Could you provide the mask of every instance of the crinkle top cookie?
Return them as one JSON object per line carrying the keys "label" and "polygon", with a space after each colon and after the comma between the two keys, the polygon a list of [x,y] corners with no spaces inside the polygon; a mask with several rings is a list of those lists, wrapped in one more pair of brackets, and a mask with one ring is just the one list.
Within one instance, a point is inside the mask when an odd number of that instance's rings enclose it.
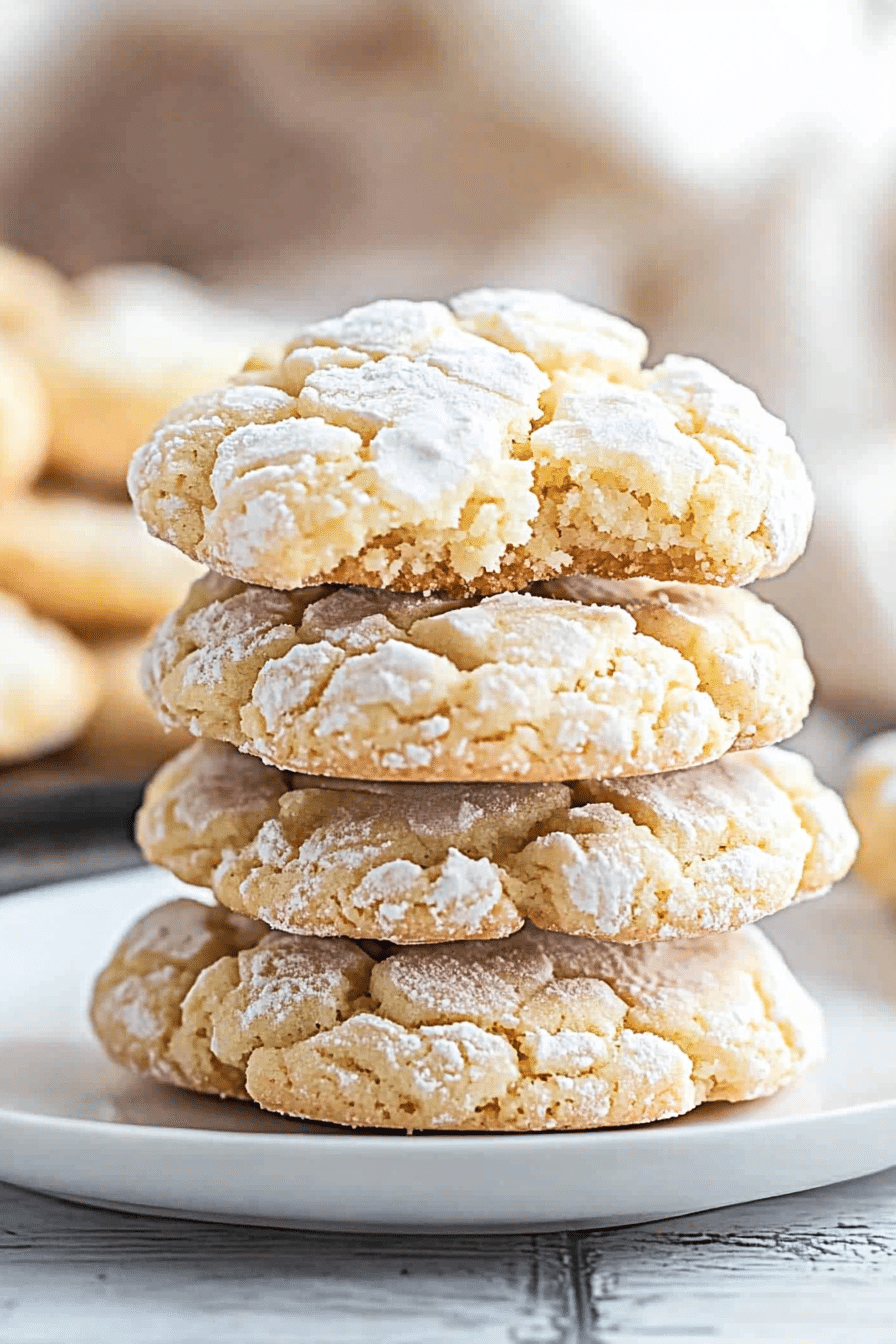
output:
{"label": "crinkle top cookie", "polygon": [[729,749],[767,745],[795,733],[811,702],[812,682],[795,629],[770,606],[744,590],[579,578],[556,581],[529,592],[470,599],[429,598],[365,588],[318,588],[280,592],[209,574],[195,583],[186,602],[157,629],[143,664],[143,688],[165,724],[231,743],[283,768],[315,774],[367,779],[544,781],[655,773],[714,759]]}
{"label": "crinkle top cookie", "polygon": [[807,896],[820,894],[845,873],[855,855],[856,837],[839,797],[819,784],[807,760],[776,748],[731,754],[717,762],[670,774],[562,785],[440,784],[366,784],[283,774],[218,742],[200,741],[163,767],[150,783],[137,821],[136,836],[145,856],[189,883],[210,887],[223,905],[281,930],[308,935],[386,939],[401,944],[506,937],[529,919],[537,926],[569,934],[625,942],[678,938],[737,928]]}
{"label": "crinkle top cookie", "polygon": [[477,290],[443,303],[384,300],[302,329],[276,365],[256,358],[229,388],[195,398],[167,416],[133,460],[128,482],[136,507],[152,531],[219,572],[282,590],[328,580],[420,592],[488,593],[523,588],[532,581],[579,570],[611,578],[640,576],[734,586],[785,571],[804,549],[814,505],[807,475],[783,424],[763,408],[754,393],[701,360],[674,356],[645,371],[646,337],[623,320],[555,294],[510,290]]}
{"label": "crinkle top cookie", "polygon": [[336,1124],[418,1129],[497,1130],[575,1129],[641,1123],[682,1114],[705,1100],[737,1101],[771,1094],[821,1057],[824,1048],[821,1011],[799,986],[772,945],[754,928],[683,942],[622,947],[525,928],[508,939],[396,949],[379,944],[268,933],[227,912],[182,899],[154,910],[129,931],[97,983],[92,1002],[92,1022],[108,1054],[135,1071],[199,1091],[252,1098],[265,1108]]}

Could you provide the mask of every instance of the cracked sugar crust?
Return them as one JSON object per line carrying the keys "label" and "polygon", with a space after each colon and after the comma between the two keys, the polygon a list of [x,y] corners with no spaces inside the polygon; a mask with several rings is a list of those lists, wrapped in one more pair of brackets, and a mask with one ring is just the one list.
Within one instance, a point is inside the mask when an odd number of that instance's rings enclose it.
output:
{"label": "cracked sugar crust", "polygon": [[871,738],[860,747],[853,758],[850,783],[847,794],[847,806],[860,835],[860,847],[855,871],[871,888],[896,902],[896,732],[886,732]]}
{"label": "cracked sugar crust", "polygon": [[99,697],[98,679],[91,654],[72,635],[52,622],[36,618],[20,602],[0,592],[0,764],[32,758],[63,747],[77,737],[93,713]]}
{"label": "cracked sugar crust", "polygon": [[125,938],[95,985],[92,1009],[93,1026],[110,1056],[138,1072],[200,1091],[250,1097],[267,1110],[335,1124],[408,1129],[493,1130],[579,1129],[643,1123],[679,1115],[706,1101],[739,1101],[772,1094],[824,1055],[822,1012],[798,984],[773,946],[754,928],[690,941],[624,947],[525,928],[506,939],[398,949],[382,944],[269,932],[254,942],[246,920],[181,899],[147,914]]}
{"label": "cracked sugar crust", "polygon": [[181,1004],[203,969],[258,943],[268,931],[261,925],[216,906],[208,906],[182,898],[154,909],[130,930],[95,983],[90,1010],[92,1026],[110,1057],[133,1071],[164,1081],[230,1096],[245,1096],[242,1074],[210,1058],[203,1086],[199,1086],[192,1075],[180,1068],[171,1054],[172,1039],[180,1026]]}
{"label": "cracked sugar crust", "polygon": [[0,505],[0,585],[26,601],[35,610],[59,620],[79,631],[144,630],[159,620],[184,596],[199,572],[192,561],[147,535],[128,505],[60,493],[42,492],[11,499]]}
{"label": "cracked sugar crust", "polygon": [[528,919],[545,930],[626,943],[698,936],[740,927],[806,897],[819,895],[845,874],[855,856],[857,838],[838,796],[819,784],[807,760],[776,748],[734,754],[712,764],[662,775],[571,784],[368,785],[285,775],[220,743],[203,740],[161,768],[148,787],[135,832],[145,856],[188,882],[209,887],[224,906],[286,932],[324,937],[344,936],[406,944],[507,937]]}
{"label": "cracked sugar crust", "polygon": [[729,749],[767,745],[795,733],[811,702],[812,682],[796,631],[774,609],[747,592],[638,581],[562,580],[526,593],[471,599],[429,598],[362,588],[315,588],[282,593],[209,574],[195,583],[186,602],[157,629],[143,662],[143,687],[164,724],[231,743],[284,769],[339,777],[413,781],[558,781],[667,771],[717,758]]}
{"label": "cracked sugar crust", "polygon": [[134,458],[128,479],[133,500],[150,531],[223,574],[282,590],[326,581],[456,595],[518,590],[537,580],[581,571],[612,578],[640,576],[729,586],[784,572],[804,550],[814,505],[808,477],[782,422],[765,410],[752,392],[701,360],[670,355],[654,369],[642,369],[647,338],[621,319],[552,293],[480,289],[441,303],[386,299],[304,328],[277,361],[253,358],[227,388],[187,402],[164,418]]}

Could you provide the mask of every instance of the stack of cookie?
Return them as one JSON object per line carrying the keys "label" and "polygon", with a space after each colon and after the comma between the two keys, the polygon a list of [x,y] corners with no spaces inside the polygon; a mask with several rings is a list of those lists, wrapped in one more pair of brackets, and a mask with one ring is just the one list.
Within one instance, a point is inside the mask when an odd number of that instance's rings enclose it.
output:
{"label": "stack of cookie", "polygon": [[304,329],[276,363],[256,358],[226,389],[188,401],[135,456],[129,484],[149,530],[212,568],[155,634],[144,664],[144,687],[161,720],[201,739],[160,771],[148,789],[137,832],[146,857],[214,893],[216,905],[180,899],[151,912],[128,934],[97,982],[92,1011],[95,1030],[114,1059],[159,1079],[318,1121],[411,1129],[557,1129],[638,1123],[679,1115],[703,1101],[768,1096],[821,1056],[821,1015],[753,921],[828,888],[851,864],[856,840],[840,800],[817,782],[807,761],[769,746],[797,731],[813,691],[796,631],[740,584],[784,570],[802,552],[812,515],[811,487],[785,428],[748,391],[702,361],[673,357],[645,371],[646,338],[626,322],[555,295],[482,290],[442,303],[380,302]]}

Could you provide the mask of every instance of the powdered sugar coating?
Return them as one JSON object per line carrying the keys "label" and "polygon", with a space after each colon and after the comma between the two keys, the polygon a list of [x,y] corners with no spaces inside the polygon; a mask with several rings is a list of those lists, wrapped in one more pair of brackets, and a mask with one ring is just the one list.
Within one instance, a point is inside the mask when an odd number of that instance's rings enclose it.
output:
{"label": "powdered sugar coating", "polygon": [[285,769],[352,778],[525,782],[654,773],[714,759],[730,748],[764,745],[794,733],[808,708],[813,686],[795,630],[771,608],[748,593],[637,581],[562,580],[530,592],[461,600],[400,594],[361,588],[315,588],[284,593],[209,575],[195,584],[186,602],[158,628],[144,662],[144,689],[163,722],[231,743]]}
{"label": "powdered sugar coating", "polygon": [[877,734],[861,745],[853,759],[847,801],[850,813],[859,831],[861,842],[856,870],[869,886],[896,902],[896,731]]}
{"label": "powdered sugar coating", "polygon": [[624,943],[694,936],[739,927],[807,896],[819,895],[844,874],[855,856],[856,838],[839,798],[818,783],[807,760],[773,748],[727,756],[718,762],[681,772],[613,781],[531,785],[472,784],[376,785],[284,775],[219,743],[203,740],[161,768],[149,785],[137,823],[137,837],[146,857],[189,882],[210,887],[221,904],[276,928],[305,935],[385,939],[401,944],[505,937],[530,919],[541,928]]}
{"label": "powdered sugar coating", "polygon": [[[265,413],[257,436],[223,423],[212,433],[187,402],[135,455],[128,481],[136,507],[152,531],[223,574],[285,590],[325,580],[421,592],[486,593],[522,588],[533,581],[579,570],[614,578],[642,575],[731,586],[784,571],[804,548],[813,506],[808,478],[784,427],[749,391],[703,361],[672,356],[645,372],[646,337],[620,318],[552,293],[480,289],[442,303],[382,300],[304,329],[277,361],[251,360],[236,382],[280,390],[285,427],[274,431]],[[321,425],[344,432],[327,438]]]}
{"label": "powdered sugar coating", "polygon": [[[192,1083],[171,1058],[170,1045],[180,1023],[181,1004],[202,969],[245,947],[255,945],[266,933],[264,927],[220,908],[184,899],[169,902],[140,919],[127,934],[95,983],[90,1012],[92,1024],[108,1055],[132,1070],[187,1087]],[[243,1095],[240,1075],[217,1062],[212,1067],[209,1090],[225,1095]]]}
{"label": "powdered sugar coating", "polygon": [[[266,1109],[338,1124],[420,1129],[495,1130],[578,1129],[653,1121],[684,1113],[705,1100],[737,1101],[771,1094],[822,1057],[822,1016],[763,935],[751,928],[688,942],[621,947],[525,928],[508,939],[400,949],[275,933],[247,946],[243,929],[225,931],[217,914],[220,939],[233,945],[205,967],[167,962],[180,980],[158,981],[166,963],[163,941],[138,964],[127,937],[96,985],[93,1022],[105,1049],[129,1067],[198,1090],[250,1096]],[[207,906],[179,901],[205,930],[211,917]],[[143,940],[154,922],[165,925],[167,906],[143,920]]]}
{"label": "powdered sugar coating", "polygon": [[569,369],[588,369],[607,375],[615,373],[630,378],[646,359],[648,346],[646,335],[626,321],[588,305],[551,292],[482,288],[455,296],[449,303],[462,328],[510,349],[524,353],[550,374]]}

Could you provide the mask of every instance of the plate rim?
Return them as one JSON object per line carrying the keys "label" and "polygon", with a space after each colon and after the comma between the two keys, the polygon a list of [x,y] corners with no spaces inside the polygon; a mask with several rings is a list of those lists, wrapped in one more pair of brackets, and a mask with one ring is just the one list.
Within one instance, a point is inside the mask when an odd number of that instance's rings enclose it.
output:
{"label": "plate rim", "polygon": [[[448,1146],[462,1141],[465,1148],[472,1146],[493,1147],[498,1143],[515,1146],[544,1146],[550,1140],[611,1143],[654,1142],[649,1136],[656,1134],[676,1144],[687,1144],[689,1136],[702,1137],[708,1129],[714,1132],[719,1128],[710,1122],[684,1125],[675,1124],[686,1116],[634,1125],[573,1130],[552,1130],[525,1132],[432,1131],[386,1132],[333,1126],[335,1133],[311,1133],[299,1130],[292,1134],[216,1129],[199,1126],[156,1125],[52,1115],[0,1106],[0,1125],[15,1124],[55,1129],[132,1135],[134,1140],[148,1136],[197,1143],[208,1140],[234,1146],[248,1142],[268,1146],[293,1144],[299,1140],[326,1146],[345,1143],[347,1139],[391,1146],[396,1140],[413,1139],[415,1149]],[[734,1117],[723,1125],[725,1136],[737,1137],[745,1130],[767,1130],[819,1124],[896,1109],[896,1097],[812,1113],[762,1117]],[[158,1082],[157,1086],[192,1095],[188,1090]]]}

